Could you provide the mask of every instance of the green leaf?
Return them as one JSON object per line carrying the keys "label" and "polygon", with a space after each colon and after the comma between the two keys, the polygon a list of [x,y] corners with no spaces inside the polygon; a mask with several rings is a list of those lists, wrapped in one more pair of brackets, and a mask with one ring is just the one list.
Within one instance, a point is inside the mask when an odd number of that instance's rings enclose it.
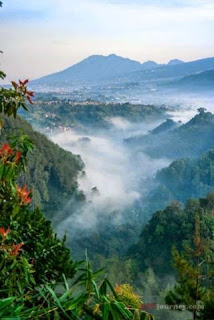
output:
{"label": "green leaf", "polygon": [[1,311],[7,307],[13,304],[13,303],[15,299],[14,297],[8,297],[10,298],[1,299],[0,302],[0,311]]}

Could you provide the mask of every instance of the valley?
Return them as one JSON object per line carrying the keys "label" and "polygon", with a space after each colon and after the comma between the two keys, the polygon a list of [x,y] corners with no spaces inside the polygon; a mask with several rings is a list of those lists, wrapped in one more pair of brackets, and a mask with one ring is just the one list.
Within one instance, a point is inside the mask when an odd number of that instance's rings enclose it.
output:
{"label": "valley", "polygon": [[[75,83],[60,83],[50,82],[41,84],[32,82],[32,87],[36,87],[36,97],[29,113],[21,111],[17,121],[3,119],[6,125],[2,137],[17,134],[20,129],[31,138],[38,148],[30,155],[28,171],[20,177],[20,182],[28,184],[34,194],[33,207],[40,206],[61,239],[66,235],[66,244],[72,252],[73,259],[82,260],[87,255],[96,269],[104,268],[108,278],[115,284],[131,283],[139,295],[148,303],[164,304],[166,292],[176,284],[175,271],[172,267],[173,258],[172,251],[174,245],[180,252],[184,243],[191,243],[194,231],[194,216],[206,210],[206,216],[201,215],[201,220],[208,233],[214,190],[214,164],[213,149],[214,121],[212,97],[213,90],[194,91],[188,84],[183,89],[183,84],[188,82],[188,77],[178,80],[181,74],[203,67],[208,68],[212,67],[212,59],[191,63],[171,63],[166,66],[155,66],[155,79],[148,82],[149,71],[155,64],[146,64],[144,73],[147,80],[133,83],[115,80],[116,75],[111,79],[100,79],[98,74],[91,84]],[[149,310],[158,319],[171,320],[172,311],[161,310]],[[169,80],[172,70],[181,68],[180,74],[175,81]],[[205,75],[197,76],[197,83],[211,73],[205,71]],[[175,312],[173,319],[179,320],[183,317]],[[120,58],[124,65],[134,63]],[[102,58],[99,63],[111,63]],[[86,67],[82,64],[82,78]],[[115,61],[118,57],[110,57]],[[182,84],[174,88],[176,83]]]}
{"label": "valley", "polygon": [[33,320],[214,320],[214,58],[213,54],[214,0],[143,0],[64,0],[0,1],[0,254],[0,319]]}

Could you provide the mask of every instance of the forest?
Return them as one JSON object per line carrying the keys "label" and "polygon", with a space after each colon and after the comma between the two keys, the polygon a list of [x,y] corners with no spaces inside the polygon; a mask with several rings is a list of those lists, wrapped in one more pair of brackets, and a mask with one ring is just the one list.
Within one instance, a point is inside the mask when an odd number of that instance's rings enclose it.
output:
{"label": "forest", "polygon": [[151,121],[158,119],[165,119],[167,111],[167,108],[163,106],[160,109],[152,105],[135,105],[128,103],[115,103],[107,102],[109,103],[92,101],[90,99],[83,102],[73,101],[71,99],[58,95],[39,93],[37,98],[35,100],[35,108],[30,108],[32,109],[30,113],[24,115],[28,121],[38,127],[56,129],[60,127],[75,127],[83,129],[98,128],[109,128],[110,124],[108,120],[113,117],[121,117],[133,122]]}
{"label": "forest", "polygon": [[[0,137],[0,319],[25,320],[29,319],[60,320],[214,320],[214,115],[211,108],[193,106],[186,108],[178,104],[154,103],[143,103],[136,97],[137,102],[125,99],[139,84],[128,80],[142,77],[149,81],[159,74],[162,78],[184,76],[188,70],[200,71],[201,66],[213,65],[213,59],[206,59],[188,63],[175,59],[168,64],[158,65],[153,69],[140,70],[142,65],[138,62],[139,72],[131,67],[136,61],[112,55],[100,58],[96,55],[83,61],[81,77],[92,68],[89,61],[101,60],[101,65],[107,77],[112,68],[104,69],[108,60],[119,66],[114,72],[120,77],[92,86],[81,87],[83,91],[99,87],[98,100],[84,99],[74,87],[70,93],[59,88],[42,90],[36,87],[36,81],[22,80],[7,82],[6,74],[0,70]],[[112,89],[119,81],[124,81],[128,94],[121,99],[116,95],[107,101],[104,88]],[[102,75],[97,69],[97,80]],[[78,98],[73,100],[73,91]],[[119,67],[125,70],[121,75]]]}
{"label": "forest", "polygon": [[[175,313],[174,319],[180,319],[185,313],[187,317],[195,316],[199,319],[212,319],[213,309],[213,217],[214,201],[212,177],[213,173],[213,151],[209,151],[196,158],[184,158],[174,161],[167,167],[157,171],[152,188],[147,197],[139,201],[144,201],[144,208],[137,203],[135,209],[137,215],[134,219],[130,216],[128,207],[125,211],[123,224],[115,224],[111,217],[100,220],[99,231],[91,231],[70,243],[70,238],[59,240],[51,227],[49,219],[54,223],[63,217],[56,214],[63,209],[63,205],[71,199],[69,210],[75,211],[76,206],[83,206],[88,201],[78,182],[78,177],[85,175],[85,165],[81,157],[64,150],[52,142],[43,134],[37,132],[20,116],[12,120],[11,115],[15,116],[19,108],[25,106],[25,96],[29,97],[33,94],[27,90],[25,81],[19,84],[12,83],[13,89],[1,89],[1,107],[4,112],[2,118],[1,143],[1,214],[2,258],[5,262],[2,267],[2,298],[2,315],[39,319],[40,315],[49,314],[46,318],[63,317],[73,319],[78,314],[87,314],[87,319],[97,319],[104,312],[115,319],[129,319],[133,316],[142,319],[154,316],[158,319],[170,319]],[[208,127],[204,128],[204,117],[209,125],[213,115],[202,110],[183,127],[190,128],[194,123],[194,130],[205,130],[207,137],[212,134]],[[147,135],[162,137],[168,130],[174,140],[174,131],[181,130],[182,126],[167,120],[165,124],[157,127]],[[91,260],[87,256],[84,269],[79,267],[82,263],[72,262],[67,244],[74,251],[87,249]],[[185,305],[185,312],[177,310],[156,310],[158,305]],[[88,306],[90,295],[94,296],[95,289],[97,312],[85,310],[84,303]],[[101,281],[99,273],[96,286],[95,281],[97,273],[92,271],[92,264],[96,271],[105,266],[105,272],[113,285],[105,278]],[[76,285],[86,286],[81,296],[70,295]],[[129,303],[135,309],[134,313],[125,315],[126,307]],[[64,281],[65,293],[58,292],[58,285]],[[11,272],[5,283],[4,275],[9,265]],[[142,302],[141,297],[142,287],[144,292],[143,297],[145,308],[141,310]],[[198,306],[193,311],[187,311],[190,305]],[[27,291],[31,298],[27,303],[26,296]],[[103,292],[103,286],[110,286],[108,290]],[[142,221],[142,216],[146,214],[146,223]],[[196,299],[194,295],[195,289],[199,292]],[[18,279],[14,278],[14,272],[19,274]],[[18,105],[14,98],[18,94]],[[188,274],[189,280],[186,284],[185,278]],[[72,280],[82,272],[77,280]],[[19,188],[16,183],[25,186]],[[13,109],[8,109],[9,102]]]}

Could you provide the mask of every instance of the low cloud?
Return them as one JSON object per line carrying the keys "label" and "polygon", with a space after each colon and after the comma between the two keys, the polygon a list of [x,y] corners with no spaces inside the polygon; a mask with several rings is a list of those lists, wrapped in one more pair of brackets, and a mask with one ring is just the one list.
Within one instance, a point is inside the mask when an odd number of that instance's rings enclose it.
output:
{"label": "low cloud", "polygon": [[97,224],[108,216],[116,223],[123,223],[123,213],[128,210],[132,210],[134,205],[142,196],[148,192],[149,185],[149,181],[154,177],[157,170],[170,164],[167,159],[161,159],[155,160],[142,153],[135,153],[125,147],[123,140],[127,135],[131,135],[137,132],[145,133],[148,129],[144,124],[133,124],[118,118],[114,118],[110,120],[114,125],[111,130],[97,134],[84,136],[73,131],[53,134],[51,138],[55,142],[64,148],[76,154],[80,154],[85,164],[85,175],[79,178],[79,188],[84,191],[87,198],[87,202],[84,206],[69,214],[69,204],[66,205],[66,216],[57,228],[60,234],[66,230],[74,236],[75,230],[96,228]]}

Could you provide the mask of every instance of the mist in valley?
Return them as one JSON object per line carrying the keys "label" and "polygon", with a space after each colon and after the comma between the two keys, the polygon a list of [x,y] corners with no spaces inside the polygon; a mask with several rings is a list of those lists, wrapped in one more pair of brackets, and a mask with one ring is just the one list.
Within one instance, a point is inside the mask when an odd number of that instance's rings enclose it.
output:
{"label": "mist in valley", "polygon": [[60,223],[57,228],[61,235],[66,229],[68,237],[72,237],[81,230],[88,229],[94,230],[102,218],[106,219],[107,215],[116,224],[123,224],[123,213],[128,209],[131,213],[137,201],[141,200],[148,192],[157,171],[169,164],[169,159],[152,159],[144,153],[135,153],[124,144],[124,139],[133,135],[140,134],[145,134],[150,130],[160,124],[160,122],[156,122],[148,124],[144,123],[136,124],[120,118],[112,118],[108,120],[113,124],[110,130],[98,130],[91,135],[82,134],[74,130],[71,131],[51,133],[51,139],[65,149],[80,155],[85,165],[85,174],[79,177],[79,188],[86,194],[87,203],[69,214],[68,205],[66,205],[67,216]]}
{"label": "mist in valley", "polygon": [[[154,187],[154,179],[157,171],[169,165],[173,159],[162,158],[154,159],[150,157],[142,151],[138,152],[133,148],[125,144],[124,140],[128,138],[140,135],[145,135],[162,123],[164,120],[140,123],[133,123],[123,118],[116,117],[107,119],[111,125],[109,129],[96,129],[92,128],[85,130],[75,129],[61,132],[57,131],[53,131],[49,136],[51,140],[58,144],[63,148],[75,154],[80,155],[85,165],[85,174],[80,176],[78,180],[79,187],[84,193],[86,197],[86,203],[82,205],[73,206],[70,210],[72,199],[66,204],[64,210],[57,214],[57,230],[60,235],[63,235],[66,229],[68,239],[72,240],[77,236],[81,239],[81,233],[84,237],[86,232],[94,232],[102,224],[106,225],[110,222],[116,225],[120,225],[126,223],[134,219],[141,223],[145,223],[149,217],[145,216],[142,209],[139,217],[139,212],[136,207],[143,207],[144,201],[152,188]],[[167,101],[171,104],[167,105],[167,116],[177,122],[185,123],[195,116],[199,107],[205,107],[212,112],[211,97],[204,101],[203,97],[188,97],[184,95],[175,99],[172,98]],[[151,97],[148,103],[154,102]],[[83,233],[78,231],[83,229]],[[155,103],[158,104],[157,98]]]}

